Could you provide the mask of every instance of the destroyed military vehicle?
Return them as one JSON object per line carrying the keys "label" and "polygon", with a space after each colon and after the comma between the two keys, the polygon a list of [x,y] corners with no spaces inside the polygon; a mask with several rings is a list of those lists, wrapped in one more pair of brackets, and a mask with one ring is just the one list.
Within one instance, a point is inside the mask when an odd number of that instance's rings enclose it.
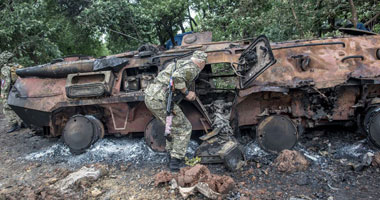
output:
{"label": "destroyed military vehicle", "polygon": [[[265,36],[233,42],[212,42],[210,32],[191,34],[184,36],[182,45],[163,52],[153,45],[144,45],[137,50],[96,59],[92,58],[58,62],[16,70],[19,77],[9,95],[8,103],[26,124],[42,128],[45,135],[56,137],[62,136],[65,142],[72,150],[81,152],[106,135],[125,135],[133,133],[144,133],[147,144],[154,150],[163,151],[165,144],[162,125],[154,118],[144,104],[144,90],[154,79],[157,74],[175,59],[189,59],[194,50],[204,50],[208,55],[206,66],[192,87],[201,100],[193,102],[182,101],[180,105],[191,123],[194,131],[208,131],[212,129],[212,123],[203,104],[226,94],[224,90],[216,88],[213,78],[232,77],[236,79],[235,85],[230,92],[234,93],[230,121],[236,136],[246,133],[254,133],[257,142],[267,151],[276,153],[284,149],[292,148],[306,128],[328,125],[337,125],[359,127],[375,145],[380,146],[380,35],[350,36],[324,39],[292,41],[271,44]],[[222,65],[232,69],[232,73],[219,75],[214,73],[214,65]]]}

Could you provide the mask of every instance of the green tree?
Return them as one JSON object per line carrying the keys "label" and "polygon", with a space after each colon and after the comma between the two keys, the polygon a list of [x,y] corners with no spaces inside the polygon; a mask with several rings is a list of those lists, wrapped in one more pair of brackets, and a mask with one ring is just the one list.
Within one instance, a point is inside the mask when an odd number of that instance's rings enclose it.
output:
{"label": "green tree", "polygon": [[57,1],[51,0],[31,0],[19,1],[3,0],[0,4],[0,51],[8,50],[16,54],[17,61],[26,66],[39,64],[48,62],[55,58],[75,54],[83,54],[95,56],[101,55],[105,53],[100,39],[92,37],[91,29],[83,29],[64,15]]}

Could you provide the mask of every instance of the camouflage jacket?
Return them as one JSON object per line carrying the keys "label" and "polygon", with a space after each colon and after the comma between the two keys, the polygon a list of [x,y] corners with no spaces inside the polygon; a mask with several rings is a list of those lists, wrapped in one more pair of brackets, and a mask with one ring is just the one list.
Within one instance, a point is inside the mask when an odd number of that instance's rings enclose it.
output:
{"label": "camouflage jacket", "polygon": [[4,64],[1,68],[1,94],[4,94],[6,98],[7,97],[9,93],[10,89],[12,85],[15,81],[17,79],[17,75],[15,73],[16,69],[21,68],[22,68],[22,66],[17,64],[12,63],[10,64]]}
{"label": "camouflage jacket", "polygon": [[[173,80],[175,89],[180,90],[184,88],[188,87],[191,82],[194,81],[200,72],[200,68],[194,63],[190,60],[178,60],[177,63],[176,69],[173,73]],[[169,83],[171,73],[176,64],[171,63],[163,70],[158,74],[153,83],[150,84],[145,91],[145,95],[159,100],[166,101],[167,91],[167,87]]]}
{"label": "camouflage jacket", "polygon": [[7,97],[11,86],[11,67],[9,65],[5,64],[1,69],[1,94],[6,96],[3,97]]}

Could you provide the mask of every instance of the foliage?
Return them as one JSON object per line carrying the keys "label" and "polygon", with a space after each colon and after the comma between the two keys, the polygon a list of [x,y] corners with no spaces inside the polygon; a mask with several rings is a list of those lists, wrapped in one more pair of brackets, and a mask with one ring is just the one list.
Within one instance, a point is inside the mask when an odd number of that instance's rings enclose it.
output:
{"label": "foliage", "polygon": [[[319,37],[340,36],[338,28],[349,24],[352,17],[351,10],[348,0],[205,0],[107,0],[0,0],[0,51],[8,50],[15,53],[18,62],[24,65],[34,65],[48,62],[55,58],[76,54],[89,55],[95,57],[137,49],[141,45],[147,43],[162,45],[168,40],[173,40],[177,33],[191,30],[198,31],[212,31],[214,40],[237,40],[243,38],[249,38],[264,34],[269,37],[271,41],[280,41],[296,39],[307,39]],[[380,0],[354,0],[355,5],[358,16],[358,21],[364,23],[370,21],[366,27],[380,34],[380,19],[370,20],[380,12]]]}
{"label": "foliage", "polygon": [[197,156],[195,157],[194,157],[190,159],[187,157],[185,157],[185,164],[188,166],[194,166],[199,163],[201,162],[201,158]]}
{"label": "foliage", "polygon": [[8,1],[1,1],[0,8],[0,51],[8,50],[16,54],[18,62],[24,65],[33,65],[48,62],[55,58],[75,54],[101,55],[102,51],[102,46],[100,41],[96,38],[88,37],[89,31],[77,26],[76,24],[70,22],[68,18],[59,13],[59,8],[57,3],[53,0],[42,0]]}
{"label": "foliage", "polygon": [[[336,30],[345,23],[338,24],[338,22],[346,22],[351,19],[351,11],[347,0],[250,0],[242,0],[238,1],[228,0],[211,0],[207,1],[193,0],[193,9],[197,11],[199,19],[201,25],[199,31],[213,31],[215,40],[233,40],[252,37],[263,34],[267,35],[272,41],[278,41],[307,38],[305,39],[327,36],[336,36]],[[380,2],[374,1],[357,0],[355,1],[360,21],[364,23],[380,11]]]}

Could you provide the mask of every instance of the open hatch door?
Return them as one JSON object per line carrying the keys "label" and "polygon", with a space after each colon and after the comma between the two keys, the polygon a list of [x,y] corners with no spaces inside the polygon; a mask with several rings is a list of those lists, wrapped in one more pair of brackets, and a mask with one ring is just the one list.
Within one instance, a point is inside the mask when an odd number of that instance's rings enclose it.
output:
{"label": "open hatch door", "polygon": [[241,55],[239,59],[239,63],[238,70],[242,75],[239,80],[241,89],[245,88],[261,74],[267,69],[271,66],[276,63],[276,61],[272,52],[269,41],[266,36],[263,35],[256,38],[253,43],[248,46]]}

